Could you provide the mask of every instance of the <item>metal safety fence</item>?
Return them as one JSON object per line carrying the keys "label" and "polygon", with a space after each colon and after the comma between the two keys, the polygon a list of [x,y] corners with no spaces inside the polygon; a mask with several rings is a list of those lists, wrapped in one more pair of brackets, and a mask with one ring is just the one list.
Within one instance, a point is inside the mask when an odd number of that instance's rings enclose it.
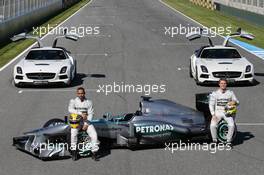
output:
{"label": "metal safety fence", "polygon": [[4,22],[5,21],[22,15],[41,8],[45,7],[62,0],[0,0],[0,22]]}

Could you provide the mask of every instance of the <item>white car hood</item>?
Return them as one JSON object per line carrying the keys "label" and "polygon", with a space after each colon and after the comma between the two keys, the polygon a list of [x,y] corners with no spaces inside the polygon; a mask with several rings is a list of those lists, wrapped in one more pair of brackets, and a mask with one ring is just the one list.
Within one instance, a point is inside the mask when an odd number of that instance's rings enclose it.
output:
{"label": "white car hood", "polygon": [[18,66],[21,66],[24,73],[35,72],[53,72],[55,73],[60,72],[61,68],[65,66],[69,66],[70,65],[70,61],[68,60],[47,60],[49,61],[41,60],[26,60],[24,59],[19,62]]}
{"label": "white car hood", "polygon": [[240,58],[238,59],[200,59],[200,64],[206,66],[209,71],[215,71],[213,72],[220,71],[239,71],[244,72],[246,68],[247,65],[251,65],[251,63],[245,58]]}

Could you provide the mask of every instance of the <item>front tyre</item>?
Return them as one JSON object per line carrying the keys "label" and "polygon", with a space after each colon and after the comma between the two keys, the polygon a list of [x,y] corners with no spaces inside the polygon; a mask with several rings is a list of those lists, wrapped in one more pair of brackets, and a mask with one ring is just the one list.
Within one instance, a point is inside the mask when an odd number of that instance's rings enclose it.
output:
{"label": "front tyre", "polygon": [[254,78],[253,80],[248,81],[248,84],[251,86],[253,86],[257,84],[257,82]]}
{"label": "front tyre", "polygon": [[23,88],[22,83],[15,83],[15,81],[13,81],[14,86],[18,88],[22,88],[22,86]]}

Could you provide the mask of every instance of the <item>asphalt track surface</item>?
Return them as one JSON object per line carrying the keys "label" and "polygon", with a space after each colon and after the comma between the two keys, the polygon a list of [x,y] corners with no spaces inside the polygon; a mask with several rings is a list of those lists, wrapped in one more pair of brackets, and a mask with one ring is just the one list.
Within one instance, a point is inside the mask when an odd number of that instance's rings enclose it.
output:
{"label": "asphalt track surface", "polygon": [[[67,42],[59,43],[75,54],[78,62],[78,77],[72,88],[40,88],[36,89],[30,88],[18,89],[12,85],[12,68],[16,62],[2,71],[0,75],[0,113],[1,117],[0,128],[0,175],[19,175],[76,174],[125,174],[129,175],[148,174],[154,175],[167,174],[259,174],[264,174],[264,154],[263,150],[264,142],[263,130],[264,126],[263,108],[264,90],[263,86],[264,80],[264,62],[258,58],[243,51],[240,52],[254,64],[256,73],[256,80],[260,83],[255,86],[232,87],[241,103],[237,120],[242,125],[238,125],[238,132],[239,141],[232,151],[219,151],[213,154],[208,151],[175,151],[173,154],[169,151],[162,148],[133,151],[126,149],[113,149],[98,162],[88,158],[74,162],[70,159],[44,162],[20,151],[11,146],[13,136],[17,136],[28,130],[39,127],[47,120],[54,117],[62,117],[67,114],[67,107],[69,99],[74,97],[75,88],[80,85],[88,89],[97,89],[99,85],[117,82],[124,82],[132,84],[166,84],[166,92],[150,94],[156,98],[166,98],[191,107],[195,107],[194,98],[195,93],[211,91],[216,87],[205,87],[197,86],[193,80],[189,78],[188,72],[189,58],[192,53],[200,45],[192,45],[182,36],[171,38],[165,35],[164,26],[195,25],[192,21],[173,11],[156,0],[95,0],[65,23],[64,26],[77,26],[81,24],[89,26],[100,26],[101,36],[91,36],[80,39],[77,43]],[[97,119],[106,112],[117,114],[127,112],[133,112],[137,110],[140,93],[112,93],[107,96],[103,93],[97,93],[91,90],[87,95],[94,102]],[[46,45],[54,36],[50,35],[43,40]],[[215,38],[215,42],[222,42],[221,38]]]}

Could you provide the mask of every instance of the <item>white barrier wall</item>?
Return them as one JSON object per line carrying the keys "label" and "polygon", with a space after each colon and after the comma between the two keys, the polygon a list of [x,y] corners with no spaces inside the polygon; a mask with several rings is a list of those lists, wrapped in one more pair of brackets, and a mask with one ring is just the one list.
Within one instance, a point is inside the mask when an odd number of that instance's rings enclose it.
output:
{"label": "white barrier wall", "polygon": [[231,7],[237,8],[239,9],[248,11],[262,15],[264,15],[264,0],[214,0],[215,3],[217,3],[225,5]]}

